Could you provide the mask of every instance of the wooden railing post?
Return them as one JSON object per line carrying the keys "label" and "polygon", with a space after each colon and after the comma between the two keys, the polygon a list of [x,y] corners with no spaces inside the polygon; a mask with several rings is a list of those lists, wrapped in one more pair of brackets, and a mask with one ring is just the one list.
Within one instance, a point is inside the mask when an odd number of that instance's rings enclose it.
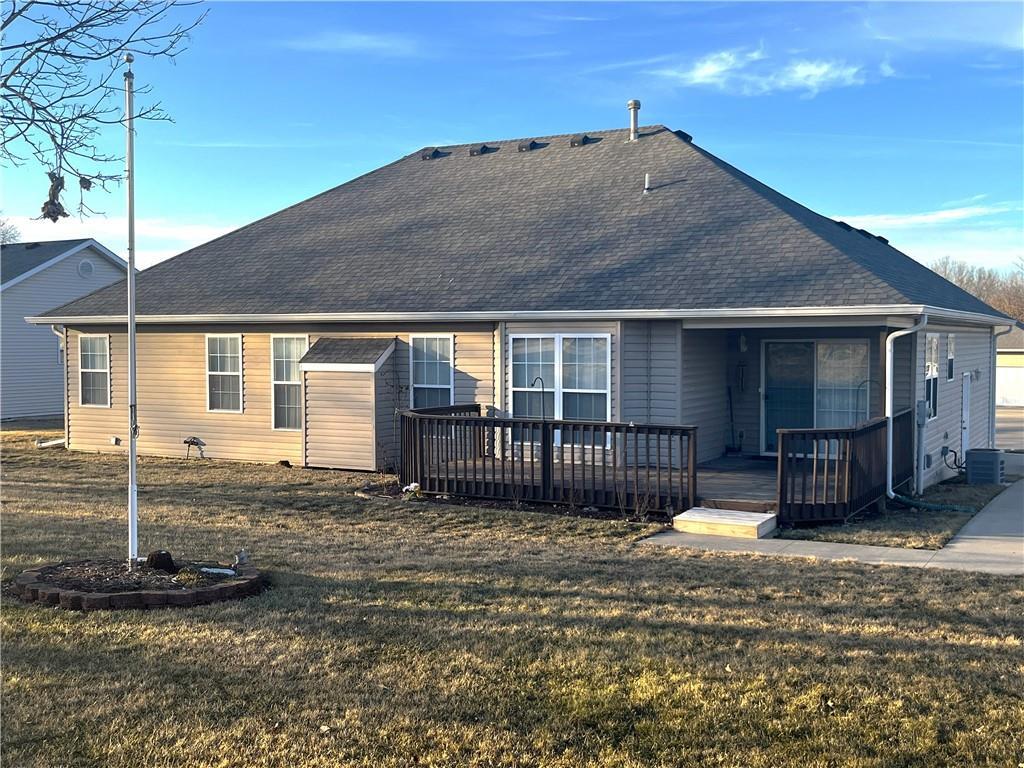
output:
{"label": "wooden railing post", "polygon": [[776,437],[777,459],[777,496],[776,513],[779,521],[782,522],[786,520],[787,508],[786,510],[787,499],[785,490],[787,486],[786,465],[785,457],[786,453],[785,434],[779,431]]}
{"label": "wooden railing post", "polygon": [[[547,421],[542,421],[540,425],[540,437],[539,441],[541,472],[541,495],[543,500],[554,501],[553,474],[553,456],[554,452],[552,423]],[[565,436],[563,433],[563,441]]]}
{"label": "wooden railing post", "polygon": [[688,433],[687,444],[688,442],[687,472],[688,476],[687,501],[690,509],[696,506],[697,496],[697,473],[696,469],[697,457],[696,428]]}

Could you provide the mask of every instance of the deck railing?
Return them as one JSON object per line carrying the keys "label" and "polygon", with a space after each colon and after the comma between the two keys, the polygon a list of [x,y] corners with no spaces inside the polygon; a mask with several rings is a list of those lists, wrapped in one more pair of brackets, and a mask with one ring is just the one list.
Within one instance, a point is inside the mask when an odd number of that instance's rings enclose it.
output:
{"label": "deck railing", "polygon": [[[844,520],[883,498],[886,490],[886,457],[887,419],[877,418],[854,427],[830,429],[778,429],[777,513],[781,523],[819,522]],[[911,477],[913,470],[913,411],[907,410],[893,416],[894,486],[902,485]]]}
{"label": "deck railing", "polygon": [[627,509],[639,512],[684,510],[696,504],[696,427],[648,425],[483,416],[477,404],[407,411],[401,414],[402,484],[418,483],[422,491],[489,498]]}

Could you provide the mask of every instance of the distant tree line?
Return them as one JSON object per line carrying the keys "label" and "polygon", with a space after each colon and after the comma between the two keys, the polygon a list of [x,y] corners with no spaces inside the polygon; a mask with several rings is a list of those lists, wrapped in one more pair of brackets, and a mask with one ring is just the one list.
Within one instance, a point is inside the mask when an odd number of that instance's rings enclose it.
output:
{"label": "distant tree line", "polygon": [[1013,268],[1006,272],[981,266],[977,266],[946,256],[930,265],[933,270],[955,284],[984,301],[991,306],[1020,321],[1024,321],[1024,257],[1018,259]]}

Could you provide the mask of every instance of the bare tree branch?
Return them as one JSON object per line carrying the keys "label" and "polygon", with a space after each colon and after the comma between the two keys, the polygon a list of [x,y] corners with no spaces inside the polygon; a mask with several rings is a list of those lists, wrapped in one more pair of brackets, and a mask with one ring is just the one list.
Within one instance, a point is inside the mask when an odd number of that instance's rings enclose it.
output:
{"label": "bare tree branch", "polygon": [[[79,215],[95,212],[85,204],[84,193],[98,185],[102,189],[121,178],[120,173],[110,173],[103,169],[122,158],[98,150],[101,131],[106,126],[124,123],[119,97],[124,91],[119,75],[124,54],[130,52],[137,57],[174,59],[186,46],[192,32],[206,17],[187,12],[199,0],[3,0],[0,52],[0,121],[2,128],[0,163],[14,167],[33,160],[42,166],[50,186],[41,216],[55,221],[68,214],[62,202],[67,177],[71,177],[80,191]],[[139,107],[134,119],[169,120],[159,103]],[[140,96],[149,93],[148,87],[135,90]],[[174,21],[184,13],[187,21]]]}
{"label": "bare tree branch", "polygon": [[1018,320],[1024,321],[1024,258],[1017,259],[1015,267],[1005,274],[994,269],[973,265],[946,256],[930,265],[933,270],[947,279],[986,302],[991,306]]}

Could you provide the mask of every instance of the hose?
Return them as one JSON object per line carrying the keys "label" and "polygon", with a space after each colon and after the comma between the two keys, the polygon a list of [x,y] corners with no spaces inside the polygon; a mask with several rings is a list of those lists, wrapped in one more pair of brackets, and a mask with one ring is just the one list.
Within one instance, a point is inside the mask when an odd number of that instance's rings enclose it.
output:
{"label": "hose", "polygon": [[977,512],[977,508],[957,505],[943,504],[921,501],[897,494],[892,497],[892,500],[900,502],[908,506],[931,511],[946,511],[970,513],[972,514]]}

